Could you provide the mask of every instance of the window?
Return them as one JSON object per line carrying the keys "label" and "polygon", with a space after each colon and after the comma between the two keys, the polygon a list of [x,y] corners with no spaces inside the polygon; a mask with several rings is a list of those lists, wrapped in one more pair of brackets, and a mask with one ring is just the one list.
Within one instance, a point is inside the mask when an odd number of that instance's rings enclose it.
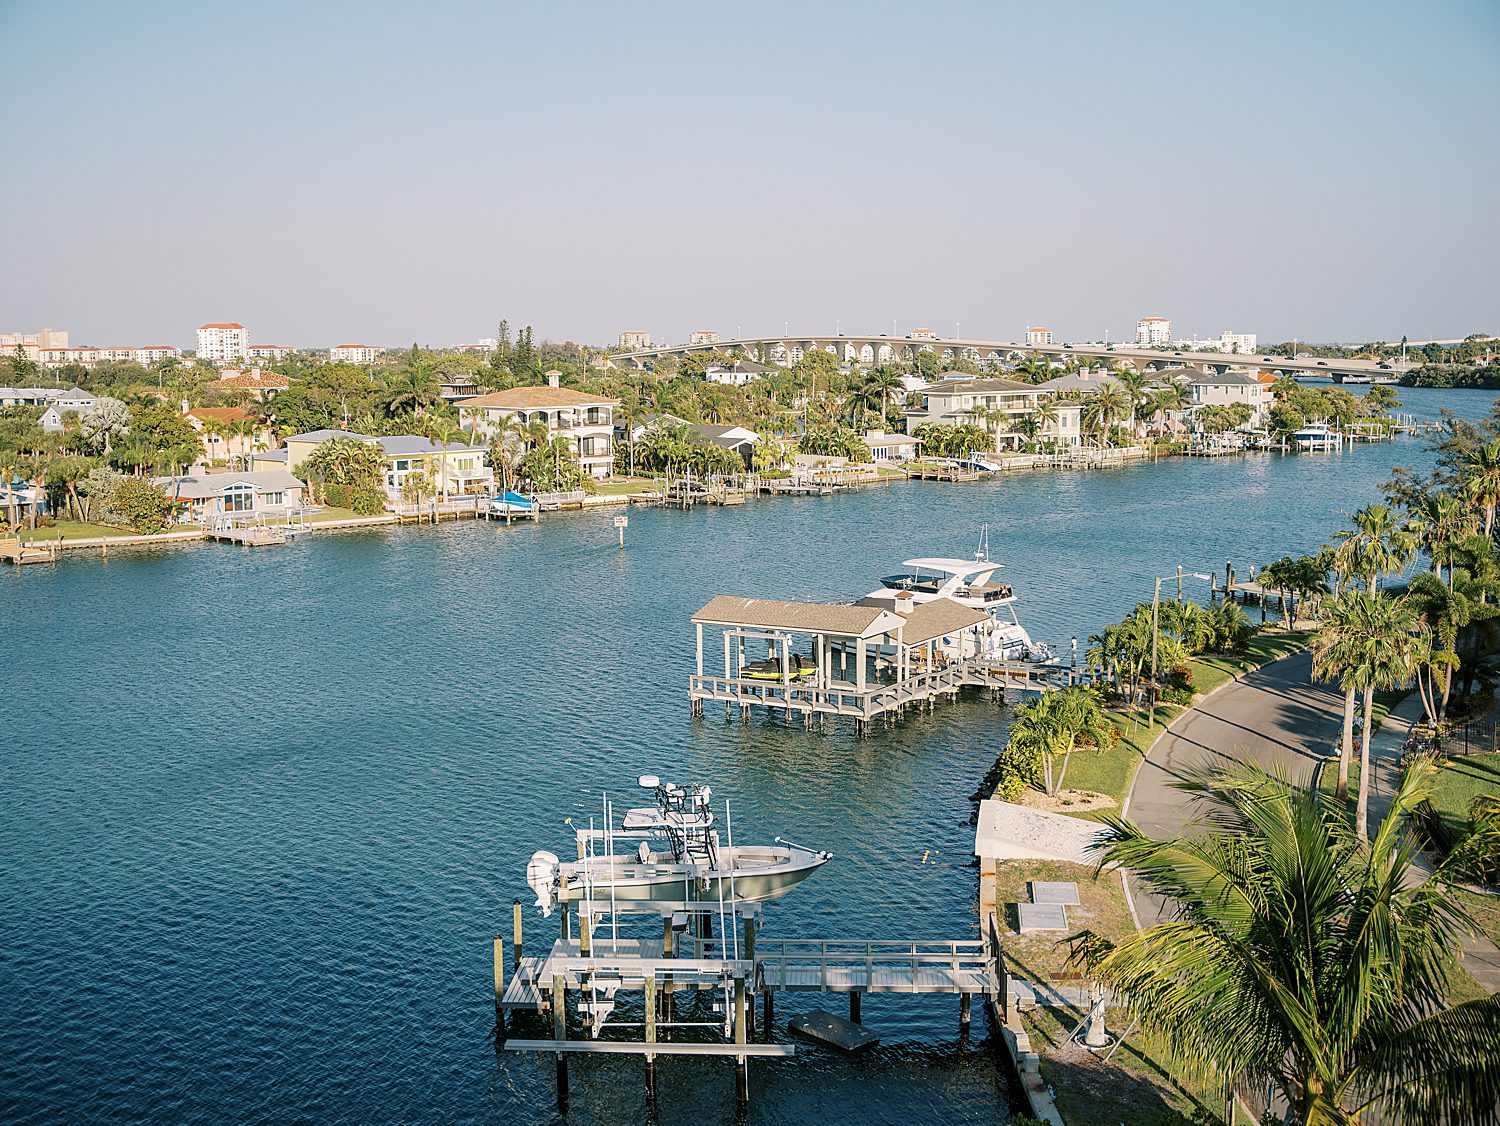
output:
{"label": "window", "polygon": [[253,511],[254,507],[254,489],[248,485],[234,485],[227,488],[223,496],[222,506],[224,511],[228,513]]}
{"label": "window", "polygon": [[266,506],[277,507],[284,506],[284,494],[281,492],[274,492],[265,494],[264,502]]}

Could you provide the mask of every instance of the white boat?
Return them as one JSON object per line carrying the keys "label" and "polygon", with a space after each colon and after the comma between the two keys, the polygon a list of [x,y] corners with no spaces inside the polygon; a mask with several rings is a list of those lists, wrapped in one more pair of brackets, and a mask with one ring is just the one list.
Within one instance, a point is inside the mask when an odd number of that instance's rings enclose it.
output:
{"label": "white boat", "polygon": [[[733,845],[732,825],[728,842],[721,842],[711,806],[711,788],[706,785],[680,786],[643,774],[637,784],[654,792],[656,805],[629,809],[615,828],[612,803],[605,798],[602,827],[577,828],[580,860],[563,862],[552,852],[538,851],[529,860],[526,877],[544,917],[556,906],[588,902],[598,910],[656,912],[675,903],[710,902],[725,904],[768,902],[784,896],[830,859],[832,854],[778,839],[771,845]],[[616,844],[635,842],[635,849],[617,853]]]}
{"label": "white boat", "polygon": [[986,533],[975,559],[927,557],[904,560],[902,565],[909,570],[881,579],[881,587],[862,600],[866,604],[893,604],[898,595],[910,595],[914,602],[919,603],[945,598],[989,614],[993,624],[988,633],[988,656],[1009,660],[1049,663],[1058,660],[1054,647],[1033,640],[1016,615],[1014,593],[1011,584],[995,581],[994,576],[1002,565],[988,559]]}
{"label": "white boat", "polygon": [[1293,432],[1292,439],[1297,448],[1305,450],[1319,450],[1338,449],[1341,443],[1342,436],[1324,423],[1315,423],[1303,427]]}

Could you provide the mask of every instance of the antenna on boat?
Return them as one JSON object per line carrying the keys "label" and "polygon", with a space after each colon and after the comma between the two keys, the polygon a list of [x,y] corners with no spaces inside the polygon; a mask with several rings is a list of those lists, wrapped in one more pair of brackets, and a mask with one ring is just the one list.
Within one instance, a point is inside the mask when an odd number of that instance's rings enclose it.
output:
{"label": "antenna on boat", "polygon": [[981,533],[978,548],[975,553],[975,559],[979,562],[988,562],[989,557],[988,538],[988,524],[981,524]]}

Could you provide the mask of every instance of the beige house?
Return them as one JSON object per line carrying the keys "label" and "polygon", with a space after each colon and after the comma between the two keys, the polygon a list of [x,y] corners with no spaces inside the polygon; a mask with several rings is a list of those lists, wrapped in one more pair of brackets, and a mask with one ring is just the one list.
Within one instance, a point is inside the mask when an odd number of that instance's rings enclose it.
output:
{"label": "beige house", "polygon": [[[922,407],[907,412],[906,425],[910,433],[926,422],[954,426],[975,425],[991,434],[993,450],[1019,448],[1025,441],[1016,428],[1021,419],[1036,412],[1042,400],[1053,398],[1045,385],[1035,385],[998,377],[979,377],[949,372],[922,390]],[[1077,402],[1059,400],[1055,402],[1056,419],[1045,423],[1038,435],[1040,440],[1071,446],[1081,443],[1081,406]]]}
{"label": "beige house", "polygon": [[302,508],[304,493],[304,483],[282,468],[258,471],[197,474],[155,479],[170,501],[179,506],[179,521],[200,524],[224,520],[240,523],[286,516]]}
{"label": "beige house", "polygon": [[384,487],[390,502],[400,502],[408,475],[419,470],[427,470],[445,496],[488,494],[493,487],[494,473],[485,461],[486,447],[450,442],[447,447],[426,437],[415,435],[371,436],[343,430],[324,429],[287,437],[284,449],[253,454],[254,469],[284,469],[294,472],[324,442],[342,438],[378,446],[385,456]]}
{"label": "beige house", "polygon": [[220,391],[248,391],[256,401],[264,401],[273,397],[277,392],[290,388],[291,380],[287,377],[274,372],[267,372],[255,368],[248,372],[230,368],[225,369],[220,379],[208,385],[209,389]]}
{"label": "beige house", "polygon": [[585,473],[600,480],[613,474],[614,456],[613,433],[613,411],[620,401],[558,386],[556,373],[549,373],[549,385],[513,388],[459,401],[460,427],[491,436],[502,419],[512,419],[524,426],[536,422],[543,422],[551,435],[564,437],[575,452]]}
{"label": "beige house", "polygon": [[200,435],[203,444],[205,461],[209,464],[217,462],[247,466],[256,451],[269,451],[277,444],[275,434],[268,426],[257,422],[249,412],[237,407],[203,407],[191,408],[183,401],[183,417]]}

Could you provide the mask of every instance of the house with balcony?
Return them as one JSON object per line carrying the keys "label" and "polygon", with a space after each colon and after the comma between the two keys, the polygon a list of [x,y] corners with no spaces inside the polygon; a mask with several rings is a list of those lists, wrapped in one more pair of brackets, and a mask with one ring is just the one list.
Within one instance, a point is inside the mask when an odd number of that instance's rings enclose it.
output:
{"label": "house with balcony", "polygon": [[618,400],[559,386],[557,376],[550,373],[548,385],[511,388],[459,401],[460,427],[487,436],[492,435],[503,419],[510,419],[524,427],[539,422],[546,426],[550,436],[562,436],[574,451],[585,473],[597,479],[608,478],[614,471],[614,410],[619,404]]}
{"label": "house with balcony", "polygon": [[442,496],[487,495],[493,490],[494,472],[486,463],[486,447],[460,442],[440,443],[419,435],[372,436],[344,430],[324,429],[287,437],[284,449],[253,453],[252,458],[253,469],[283,469],[294,472],[321,444],[336,439],[347,439],[378,446],[384,455],[383,484],[389,503],[399,503],[408,477],[413,471],[426,470],[437,485]]}
{"label": "house with balcony", "polygon": [[305,484],[285,469],[276,468],[256,471],[194,474],[154,479],[177,510],[177,520],[182,523],[206,524],[223,517],[238,523],[286,516],[302,509]]}
{"label": "house with balcony", "polygon": [[1222,373],[1195,375],[1187,381],[1193,409],[1205,406],[1231,406],[1242,402],[1252,409],[1251,426],[1258,426],[1264,423],[1275,400],[1269,385],[1254,375],[1244,371],[1227,370]]}
{"label": "house with balcony", "polygon": [[[922,406],[907,411],[906,424],[908,434],[914,434],[919,426],[928,423],[956,426],[975,425],[989,433],[995,450],[1019,449],[1027,440],[1018,429],[1022,419],[1037,412],[1042,400],[1055,397],[1040,386],[998,377],[978,377],[950,371],[920,390]],[[1042,424],[1037,439],[1070,446],[1081,443],[1081,409],[1079,403],[1059,400],[1054,403],[1055,418]]]}
{"label": "house with balcony", "polygon": [[257,421],[251,413],[239,407],[191,407],[184,401],[182,405],[183,418],[199,433],[204,449],[205,463],[248,466],[252,454],[258,450],[268,451],[278,444],[275,435],[269,426]]}

